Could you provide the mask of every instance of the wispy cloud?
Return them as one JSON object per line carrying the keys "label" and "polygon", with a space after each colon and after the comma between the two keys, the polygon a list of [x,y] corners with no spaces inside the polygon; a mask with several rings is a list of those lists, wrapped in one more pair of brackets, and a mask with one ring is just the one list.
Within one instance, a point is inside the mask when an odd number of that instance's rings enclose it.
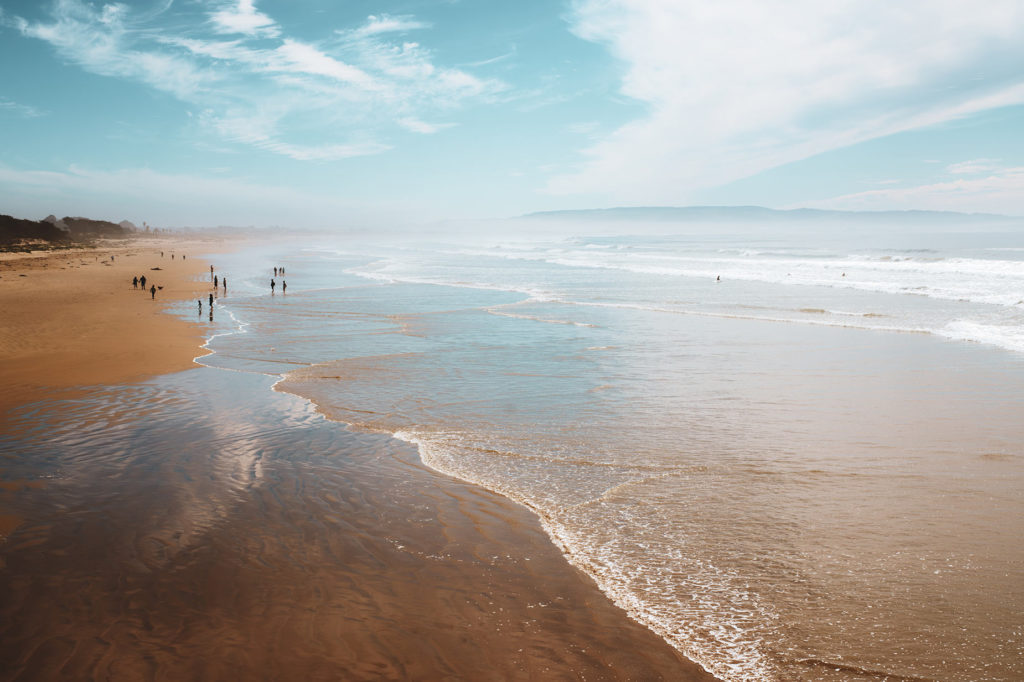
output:
{"label": "wispy cloud", "polygon": [[237,2],[230,2],[225,4],[218,10],[210,14],[210,20],[218,33],[233,34],[243,34],[249,36],[275,37],[280,35],[280,30],[275,22],[271,18],[257,10],[254,5],[254,0],[237,0]]}
{"label": "wispy cloud", "polygon": [[981,158],[948,165],[946,168],[947,172],[957,175],[973,175],[995,171],[999,168],[998,159],[989,159]]}
{"label": "wispy cloud", "polygon": [[0,97],[0,114],[7,113],[24,118],[38,118],[46,115],[46,113],[33,106],[15,102],[6,98]]}
{"label": "wispy cloud", "polygon": [[400,125],[410,131],[422,134],[433,134],[447,128],[452,128],[455,124],[449,123],[431,123],[420,120],[413,117],[408,117],[397,120]]}
{"label": "wispy cloud", "polygon": [[93,73],[136,80],[186,100],[193,97],[213,80],[213,75],[197,69],[194,63],[160,51],[133,49],[131,31],[124,20],[128,10],[122,5],[107,5],[99,10],[75,0],[59,0],[52,6],[52,23],[32,23],[20,17],[14,17],[14,23],[23,35],[49,42],[62,57]]}
{"label": "wispy cloud", "polygon": [[[370,15],[365,24],[350,33],[360,37],[396,32],[407,32],[415,30],[430,28],[430,24],[416,20],[413,16],[407,15],[394,16],[383,14],[378,16]],[[345,31],[338,31],[344,34]]]}
{"label": "wispy cloud", "polygon": [[226,139],[299,160],[326,161],[380,153],[393,147],[392,137],[400,131],[435,132],[451,124],[426,123],[441,111],[448,114],[472,99],[485,99],[505,87],[503,83],[435,63],[432,52],[415,42],[392,42],[391,37],[430,26],[410,16],[375,15],[353,28],[325,31],[326,39],[319,42],[287,36],[281,26],[249,0],[217,4],[199,24],[183,27],[179,21],[173,30],[149,23],[159,13],[135,14],[125,5],[106,5],[99,9],[80,0],[56,0],[49,21],[12,20],[23,35],[50,43],[63,58],[93,73],[136,81],[170,94],[203,113],[197,119],[205,129]]}
{"label": "wispy cloud", "polygon": [[558,193],[598,193],[614,202],[679,202],[695,189],[715,186],[789,162],[876,137],[930,125],[981,110],[1024,102],[1024,73],[1014,66],[1024,61],[1024,6],[1017,0],[985,0],[969,6],[957,0],[906,0],[897,4],[880,0],[838,4],[807,0],[724,0],[714,3],[690,3],[667,0],[575,0],[570,17],[570,28],[580,37],[603,45],[626,66],[620,92],[646,105],[646,113],[588,148],[576,170],[551,179],[549,189]]}
{"label": "wispy cloud", "polygon": [[1024,216],[1024,167],[1011,167],[982,177],[964,178],[909,187],[880,189],[845,195],[802,205],[820,208],[848,210],[901,210],[922,209],[1004,213],[1010,215]]}

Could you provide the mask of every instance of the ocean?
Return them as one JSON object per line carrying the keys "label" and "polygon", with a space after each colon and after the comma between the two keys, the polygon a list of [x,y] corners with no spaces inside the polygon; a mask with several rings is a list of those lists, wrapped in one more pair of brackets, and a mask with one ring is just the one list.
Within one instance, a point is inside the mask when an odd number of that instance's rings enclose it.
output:
{"label": "ocean", "polygon": [[[1024,241],[1021,233],[756,227],[683,229],[674,234],[365,245],[325,237],[256,247],[210,257],[231,285],[217,301],[205,365],[275,378],[274,389],[308,399],[319,413],[358,432],[382,433],[415,445],[426,466],[499,493],[534,511],[554,544],[624,610],[705,668],[725,680],[1008,680],[1024,678]],[[269,285],[274,266],[286,268],[274,293]]]}

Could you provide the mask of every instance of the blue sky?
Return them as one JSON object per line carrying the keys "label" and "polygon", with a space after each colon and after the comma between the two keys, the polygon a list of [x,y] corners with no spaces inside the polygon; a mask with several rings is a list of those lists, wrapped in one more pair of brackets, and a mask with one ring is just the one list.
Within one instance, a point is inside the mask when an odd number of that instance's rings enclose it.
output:
{"label": "blue sky", "polygon": [[122,3],[0,0],[0,212],[29,217],[76,214],[170,225],[283,225],[324,227],[509,216],[539,210],[637,205],[746,204],[854,209],[939,209],[1024,214],[1024,4],[1017,0],[916,0],[825,3],[809,0],[616,0],[530,1],[151,0]]}

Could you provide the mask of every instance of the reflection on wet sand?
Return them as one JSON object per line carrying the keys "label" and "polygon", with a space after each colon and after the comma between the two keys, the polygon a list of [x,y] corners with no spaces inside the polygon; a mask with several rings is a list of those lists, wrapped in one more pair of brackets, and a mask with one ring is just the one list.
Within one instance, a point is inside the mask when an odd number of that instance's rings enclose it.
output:
{"label": "reflection on wet sand", "polygon": [[105,389],[69,401],[32,405],[10,414],[0,444],[7,453],[4,477],[47,482],[43,487],[8,486],[0,492],[4,508],[22,520],[0,547],[0,674],[3,679],[438,679],[584,678],[589,679],[711,679],[654,634],[626,618],[586,577],[568,566],[529,513],[503,498],[423,469],[413,448],[380,435],[352,433],[313,414],[303,401],[270,391],[267,377],[197,369],[129,388]]}

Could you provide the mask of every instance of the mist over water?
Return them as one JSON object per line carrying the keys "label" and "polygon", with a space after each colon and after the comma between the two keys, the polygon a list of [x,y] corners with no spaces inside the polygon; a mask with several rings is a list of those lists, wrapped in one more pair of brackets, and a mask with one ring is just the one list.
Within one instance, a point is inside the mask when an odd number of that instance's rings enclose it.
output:
{"label": "mist over water", "polygon": [[[277,388],[308,398],[328,417],[416,443],[426,464],[500,492],[531,507],[572,562],[590,574],[625,609],[717,675],[734,680],[867,679],[1000,680],[1024,678],[1024,520],[1024,303],[1024,251],[1015,235],[922,235],[871,239],[746,235],[592,238],[482,246],[272,248],[216,257],[236,288],[219,305],[246,329],[213,339],[207,365],[286,376]],[[288,295],[270,295],[267,273],[274,264],[287,266]]]}

